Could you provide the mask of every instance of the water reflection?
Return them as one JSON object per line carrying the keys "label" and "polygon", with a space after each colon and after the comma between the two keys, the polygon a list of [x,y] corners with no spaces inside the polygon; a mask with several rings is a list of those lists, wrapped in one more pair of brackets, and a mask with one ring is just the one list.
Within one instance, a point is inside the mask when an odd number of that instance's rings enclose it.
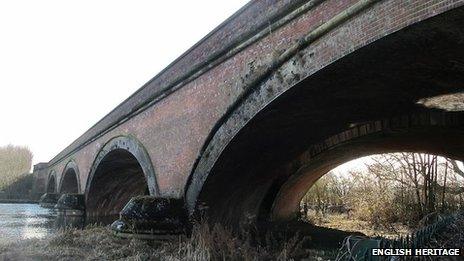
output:
{"label": "water reflection", "polygon": [[13,242],[23,239],[36,238],[42,238],[52,233],[54,229],[54,223],[56,212],[52,209],[46,209],[34,204],[0,204],[0,243]]}

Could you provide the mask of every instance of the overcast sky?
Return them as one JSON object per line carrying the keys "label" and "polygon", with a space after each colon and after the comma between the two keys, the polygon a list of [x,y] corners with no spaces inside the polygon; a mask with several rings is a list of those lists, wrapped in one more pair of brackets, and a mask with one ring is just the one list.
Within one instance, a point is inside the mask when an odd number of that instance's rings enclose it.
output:
{"label": "overcast sky", "polygon": [[171,62],[241,7],[246,4],[247,0],[150,1],[84,0],[75,1],[55,0],[20,0],[8,1],[0,0],[0,145],[14,144],[27,146],[34,152],[34,163],[47,162],[126,98],[154,76]]}

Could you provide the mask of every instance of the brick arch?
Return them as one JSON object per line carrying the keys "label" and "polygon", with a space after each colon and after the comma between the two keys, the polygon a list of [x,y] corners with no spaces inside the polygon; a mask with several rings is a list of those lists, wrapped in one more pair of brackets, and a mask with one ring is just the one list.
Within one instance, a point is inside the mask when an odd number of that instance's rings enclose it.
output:
{"label": "brick arch", "polygon": [[[372,49],[376,45],[381,46],[385,39],[395,38],[398,34],[393,32],[402,31],[406,36],[397,40],[391,40],[398,43],[402,41],[413,43],[411,49],[422,32],[425,36],[430,33],[423,28],[436,25],[426,22],[428,18],[441,14],[462,4],[437,6],[427,5],[416,6],[415,10],[409,10],[407,4],[400,10],[393,8],[400,5],[403,1],[360,1],[354,8],[341,13],[319,27],[315,29],[289,49],[278,52],[277,57],[268,61],[255,61],[250,64],[248,72],[243,78],[243,87],[246,91],[217,123],[210,133],[191,172],[185,191],[186,203],[190,213],[194,212],[200,194],[222,155],[246,127],[253,121],[266,113],[274,113],[266,109],[296,86],[302,85],[306,81],[324,71],[330,70],[333,64],[361,51]],[[433,91],[425,91],[421,95],[436,95],[443,89]],[[453,15],[458,17],[463,8],[456,8],[460,10]],[[365,112],[367,118],[373,117],[369,112]],[[396,21],[391,23],[385,23],[385,19]],[[446,14],[436,20],[445,19]],[[420,40],[416,44],[428,42]],[[406,108],[404,113],[414,108]],[[448,92],[455,92],[451,87]],[[443,32],[447,30],[444,25]]]}
{"label": "brick arch", "polygon": [[269,213],[271,220],[289,220],[297,217],[301,200],[311,186],[321,177],[337,166],[354,159],[375,154],[399,152],[419,152],[443,156],[460,160],[464,160],[464,113],[421,113],[366,123],[348,129],[311,146],[291,164],[293,172],[281,186],[277,194],[271,196],[270,202],[273,202]]}
{"label": "brick arch", "polygon": [[154,170],[149,156],[143,145],[134,138],[129,136],[119,136],[112,139],[105,144],[96,157],[92,166],[87,183],[85,191],[87,211],[87,215],[90,221],[101,222],[105,223],[109,221],[115,221],[108,219],[117,216],[122,208],[128,201],[133,196],[150,194],[154,196],[158,195],[158,189]]}
{"label": "brick arch", "polygon": [[58,188],[59,193],[81,193],[80,178],[80,174],[78,166],[75,162],[74,160],[69,160],[67,164],[65,166],[63,170]]}
{"label": "brick arch", "polygon": [[47,181],[46,192],[49,193],[56,193],[57,191],[57,183],[56,172],[53,170],[51,170],[48,176]]}

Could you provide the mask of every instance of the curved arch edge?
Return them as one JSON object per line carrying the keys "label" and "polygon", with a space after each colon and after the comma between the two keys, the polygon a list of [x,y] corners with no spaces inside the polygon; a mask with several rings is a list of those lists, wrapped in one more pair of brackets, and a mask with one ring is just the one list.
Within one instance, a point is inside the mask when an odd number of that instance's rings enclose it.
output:
{"label": "curved arch edge", "polygon": [[102,147],[95,158],[92,164],[89,175],[86,182],[85,193],[86,197],[88,196],[91,184],[94,177],[96,171],[102,160],[111,152],[117,149],[121,149],[127,151],[135,157],[139,163],[144,173],[145,178],[148,185],[150,195],[155,196],[159,196],[159,191],[157,183],[156,176],[150,157],[147,151],[140,141],[138,141],[135,137],[128,135],[121,135],[112,138],[106,143]]}
{"label": "curved arch edge", "polygon": [[74,159],[70,159],[66,164],[62,172],[59,183],[57,189],[57,190],[60,194],[62,189],[64,178],[67,172],[71,169],[75,172],[77,183],[77,189],[78,193],[81,193],[80,174],[78,165],[76,164]]}
{"label": "curved arch edge", "polygon": [[52,170],[50,170],[47,178],[46,193],[48,193],[51,179],[53,178],[54,180],[54,184],[55,182],[54,186],[53,191],[56,192],[58,191],[57,184],[56,179],[57,181],[56,172],[53,168]]}
{"label": "curved arch edge", "polygon": [[[439,123],[430,124],[439,117],[429,117],[429,124],[420,125],[396,126],[392,129],[390,124],[384,129],[370,128],[366,126],[376,126],[376,122],[356,127],[333,136],[320,143],[310,147],[298,160],[299,166],[281,187],[274,199],[269,215],[270,219],[274,221],[281,221],[293,219],[297,214],[299,203],[309,189],[318,179],[337,166],[354,159],[377,154],[400,152],[428,153],[456,159],[464,159],[464,154],[460,151],[464,145],[464,138],[458,141],[454,137],[464,137],[463,120],[463,114],[449,122],[445,122],[446,117]],[[347,133],[357,133],[355,137],[348,138]],[[360,129],[367,131],[361,135]]]}
{"label": "curved arch edge", "polygon": [[[335,61],[377,40],[376,36],[369,39],[364,39],[356,43],[352,46],[340,51],[339,55],[329,60],[325,60],[321,61],[318,67],[312,67],[312,62],[314,53],[309,46],[299,46],[293,56],[289,56],[276,67],[274,59],[269,63],[263,62],[263,67],[270,66],[272,70],[267,70],[264,76],[255,78],[249,82],[245,83],[244,92],[229,108],[211,130],[200,151],[197,159],[194,164],[184,191],[184,195],[187,207],[190,214],[194,212],[198,197],[205,182],[218,159],[226,147],[246,124],[264,108],[279,96],[306,78]],[[386,36],[406,27],[422,21],[429,17],[441,14],[447,10],[445,8],[427,17],[423,17],[417,21],[413,19],[405,20],[402,25],[390,30],[384,29],[378,29],[378,35]],[[328,25],[321,25],[327,27],[327,31],[320,29],[321,31],[329,32],[333,29],[337,30],[338,26],[333,28]],[[315,32],[309,32],[308,35],[312,35]],[[317,37],[323,37],[323,34]],[[287,51],[282,54],[288,54]]]}

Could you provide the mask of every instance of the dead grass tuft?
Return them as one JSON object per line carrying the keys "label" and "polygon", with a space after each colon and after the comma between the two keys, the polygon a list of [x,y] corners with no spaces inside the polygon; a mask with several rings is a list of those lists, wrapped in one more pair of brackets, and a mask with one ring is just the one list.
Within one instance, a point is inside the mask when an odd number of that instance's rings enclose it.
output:
{"label": "dead grass tuft", "polygon": [[310,260],[327,260],[324,256],[333,256],[335,253],[312,250],[304,250],[301,246],[301,238],[296,236],[284,242],[279,242],[269,235],[265,243],[253,243],[248,239],[241,239],[220,225],[210,226],[203,223],[194,227],[191,237],[181,236],[174,240],[158,243],[133,239],[122,239],[114,236],[111,230],[107,227],[90,226],[82,230],[72,229],[61,231],[46,239],[33,239],[15,243],[0,245],[0,260],[138,260],[164,260],[168,261],[187,260],[282,260],[300,259],[304,256],[311,256]]}

